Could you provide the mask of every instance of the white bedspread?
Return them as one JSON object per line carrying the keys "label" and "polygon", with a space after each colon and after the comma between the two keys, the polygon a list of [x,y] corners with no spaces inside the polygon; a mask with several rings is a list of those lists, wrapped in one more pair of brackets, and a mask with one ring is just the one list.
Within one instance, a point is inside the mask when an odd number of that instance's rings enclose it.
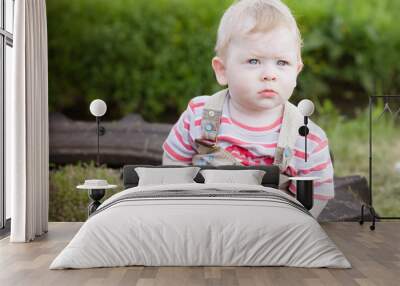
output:
{"label": "white bedspread", "polygon": [[137,187],[126,190],[111,197],[100,206],[99,212],[88,219],[72,240],[50,265],[50,269],[103,267],[135,265],[156,266],[192,266],[196,265],[241,266],[281,266],[351,268],[350,264],[313,217],[289,204],[261,198],[206,197],[145,198],[130,200],[123,200],[113,204],[117,200],[133,192],[180,190],[238,190],[260,190],[273,194],[278,194],[298,204],[296,200],[276,189],[252,185],[212,184],[194,184],[189,184]]}

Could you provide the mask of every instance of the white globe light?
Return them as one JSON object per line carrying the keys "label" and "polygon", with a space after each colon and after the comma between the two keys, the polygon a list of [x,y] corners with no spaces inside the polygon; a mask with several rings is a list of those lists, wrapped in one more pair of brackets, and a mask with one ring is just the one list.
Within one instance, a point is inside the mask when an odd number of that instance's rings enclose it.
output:
{"label": "white globe light", "polygon": [[99,117],[103,116],[106,112],[107,111],[107,107],[106,103],[102,100],[98,99],[96,99],[92,101],[90,105],[90,111],[93,116]]}
{"label": "white globe light", "polygon": [[298,105],[298,108],[300,112],[303,116],[308,116],[308,117],[312,115],[314,111],[314,105],[312,101],[307,99],[304,99],[303,101],[302,99]]}

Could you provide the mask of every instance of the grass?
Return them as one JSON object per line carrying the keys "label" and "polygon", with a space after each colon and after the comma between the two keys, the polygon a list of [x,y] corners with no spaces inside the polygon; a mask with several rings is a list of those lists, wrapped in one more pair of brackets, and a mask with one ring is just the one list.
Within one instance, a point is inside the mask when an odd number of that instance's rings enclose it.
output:
{"label": "grass", "polygon": [[114,194],[122,190],[122,183],[119,170],[110,169],[103,166],[96,168],[95,164],[79,163],[75,165],[67,165],[50,171],[50,183],[49,206],[49,221],[85,221],[87,217],[87,208],[89,201],[87,190],[80,190],[76,189],[76,186],[84,183],[85,179],[106,179],[109,184],[114,184],[118,185],[118,188],[106,192],[105,199]]}
{"label": "grass", "polygon": [[[336,176],[362,175],[368,179],[369,151],[369,123],[368,110],[358,111],[356,117],[351,119],[339,115],[330,102],[325,102],[316,108],[322,114],[312,119],[325,130],[329,139],[329,145],[334,155],[334,167]],[[400,160],[400,132],[398,132],[400,117],[396,123],[388,117],[383,117],[376,122],[383,105],[379,103],[373,115],[374,120],[373,139],[373,195],[374,205],[378,213],[382,216],[395,216],[400,215],[400,170],[396,170],[395,166]],[[64,166],[50,172],[50,210],[49,217],[50,221],[86,221],[89,198],[86,191],[78,191],[75,187],[86,179],[93,178],[106,178],[110,184],[116,184],[120,187],[112,191],[107,191],[106,198],[122,189],[122,182],[120,176],[120,170],[110,169],[103,166],[97,169],[94,164],[80,164]]]}
{"label": "grass", "polygon": [[[395,120],[388,114],[378,118],[383,108],[382,102],[378,102],[372,116],[373,121],[372,168],[372,179],[373,201],[374,206],[379,215],[384,216],[400,216],[400,171],[396,164],[400,163],[400,134],[398,131],[400,120],[400,116]],[[351,120],[334,112],[322,113],[327,115],[317,117],[315,120],[326,132],[328,136],[330,149],[333,151],[335,161],[334,166],[336,176],[360,175],[366,177],[369,181],[369,110],[357,111],[357,116]],[[329,105],[325,109],[330,109]]]}

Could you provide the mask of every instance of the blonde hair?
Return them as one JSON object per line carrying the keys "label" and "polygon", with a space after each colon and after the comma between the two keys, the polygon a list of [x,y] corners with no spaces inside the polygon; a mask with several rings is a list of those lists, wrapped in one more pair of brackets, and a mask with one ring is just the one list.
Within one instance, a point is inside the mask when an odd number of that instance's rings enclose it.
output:
{"label": "blonde hair", "polygon": [[238,0],[225,11],[219,25],[215,50],[217,56],[222,57],[226,56],[226,51],[230,42],[235,35],[243,35],[260,32],[267,32],[279,26],[284,26],[293,31],[299,46],[299,57],[302,44],[301,35],[294,17],[288,7],[279,0]]}

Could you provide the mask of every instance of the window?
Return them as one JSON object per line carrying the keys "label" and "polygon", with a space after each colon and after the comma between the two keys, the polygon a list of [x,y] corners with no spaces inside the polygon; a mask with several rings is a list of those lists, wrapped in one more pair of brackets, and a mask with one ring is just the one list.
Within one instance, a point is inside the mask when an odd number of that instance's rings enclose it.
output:
{"label": "window", "polygon": [[14,22],[14,0],[0,0],[0,57],[1,61],[0,72],[0,228],[4,229],[4,227],[10,223],[5,224],[11,215],[10,208],[10,195],[5,188],[5,164],[4,160],[5,152],[4,148],[5,138],[5,99],[11,91],[11,71],[13,63],[12,55]]}

